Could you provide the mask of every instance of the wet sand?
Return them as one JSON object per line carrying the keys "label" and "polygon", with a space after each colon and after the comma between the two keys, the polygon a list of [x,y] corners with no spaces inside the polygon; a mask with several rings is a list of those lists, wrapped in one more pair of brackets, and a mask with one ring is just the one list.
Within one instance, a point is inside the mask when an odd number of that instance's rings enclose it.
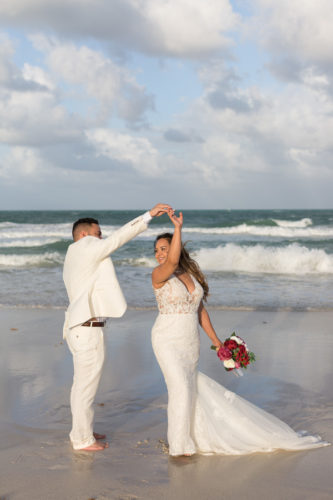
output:
{"label": "wet sand", "polygon": [[[123,319],[111,321],[106,329],[108,356],[96,404],[96,431],[107,433],[110,448],[101,453],[73,452],[68,441],[70,422],[69,394],[72,375],[72,360],[66,345],[61,339],[63,310],[1,309],[0,360],[0,500],[49,500],[125,500],[140,499],[151,500],[284,499],[333,499],[333,446],[302,452],[279,452],[241,456],[196,456],[189,458],[169,458],[166,452],[166,388],[151,348],[150,331],[157,313],[153,311],[128,311]],[[212,311],[211,317],[222,339],[234,330],[245,339],[257,356],[257,362],[240,378],[224,371],[202,332],[200,370],[247,399],[280,417],[296,430],[304,429],[333,443],[333,331],[333,312],[300,312]]]}

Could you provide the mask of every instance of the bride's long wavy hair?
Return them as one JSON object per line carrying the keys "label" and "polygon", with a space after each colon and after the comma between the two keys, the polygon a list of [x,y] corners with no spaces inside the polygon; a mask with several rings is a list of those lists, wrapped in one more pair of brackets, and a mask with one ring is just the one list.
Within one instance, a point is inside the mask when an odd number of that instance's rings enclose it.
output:
{"label": "bride's long wavy hair", "polygon": [[[191,257],[189,253],[185,247],[187,243],[182,243],[181,252],[179,262],[179,268],[184,271],[194,276],[195,279],[199,282],[203,289],[204,293],[203,300],[207,301],[207,298],[209,294],[209,287],[205,277],[196,261]],[[165,239],[171,244],[173,233],[164,233],[157,236],[154,243],[154,248],[155,250],[157,241],[161,239]]]}

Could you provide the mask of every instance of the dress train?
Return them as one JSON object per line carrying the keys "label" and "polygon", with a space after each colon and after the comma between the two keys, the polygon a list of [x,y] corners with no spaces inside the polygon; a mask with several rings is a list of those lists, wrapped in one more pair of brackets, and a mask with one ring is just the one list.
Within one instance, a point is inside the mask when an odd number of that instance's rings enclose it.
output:
{"label": "dress train", "polygon": [[302,450],[330,445],[322,440],[319,436],[304,435],[296,432],[285,423],[279,419],[234,393],[228,390],[212,379],[198,371],[197,378],[197,388],[193,414],[191,433],[198,453],[205,454],[213,454],[211,453],[238,455],[247,454],[255,452],[271,452],[278,449],[289,450]]}

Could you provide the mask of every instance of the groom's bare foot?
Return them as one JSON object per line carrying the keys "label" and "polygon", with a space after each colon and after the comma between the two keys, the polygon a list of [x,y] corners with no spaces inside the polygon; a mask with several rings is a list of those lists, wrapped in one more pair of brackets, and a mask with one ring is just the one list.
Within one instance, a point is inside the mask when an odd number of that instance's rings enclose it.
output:
{"label": "groom's bare foot", "polygon": [[109,445],[107,442],[103,443],[98,443],[96,442],[91,445],[84,448],[82,448],[76,451],[90,451],[94,452],[97,451],[101,451],[109,447]]}
{"label": "groom's bare foot", "polygon": [[96,440],[102,440],[106,438],[106,435],[104,434],[100,434],[96,432],[93,432],[93,435]]}

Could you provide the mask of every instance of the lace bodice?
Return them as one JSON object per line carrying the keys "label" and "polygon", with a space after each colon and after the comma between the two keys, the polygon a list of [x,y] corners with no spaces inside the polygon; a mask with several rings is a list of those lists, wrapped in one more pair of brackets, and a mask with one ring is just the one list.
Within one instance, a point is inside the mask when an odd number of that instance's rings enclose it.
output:
{"label": "lace bodice", "polygon": [[200,304],[203,294],[203,290],[201,286],[195,278],[191,275],[195,287],[192,293],[189,292],[183,282],[176,277],[173,277],[168,280],[162,288],[154,289],[159,311],[162,314],[185,314],[196,313]]}

